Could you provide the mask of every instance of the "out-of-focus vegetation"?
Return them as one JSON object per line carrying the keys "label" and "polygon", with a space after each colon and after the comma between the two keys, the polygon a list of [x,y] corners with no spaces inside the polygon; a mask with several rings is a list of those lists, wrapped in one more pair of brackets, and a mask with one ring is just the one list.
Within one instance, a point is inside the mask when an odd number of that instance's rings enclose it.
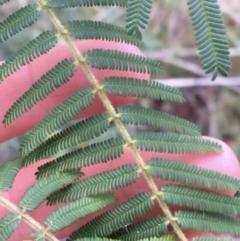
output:
{"label": "out-of-focus vegetation", "polygon": [[[186,3],[188,1],[170,0],[159,0],[154,3],[150,22],[148,28],[144,34],[144,38],[145,46],[143,50],[147,56],[158,59],[163,63],[164,69],[164,75],[157,78],[160,80],[169,81],[181,78],[178,83],[183,84],[188,87],[181,88],[187,101],[183,104],[159,102],[154,102],[147,99],[137,101],[136,104],[144,106],[151,106],[156,109],[163,110],[181,117],[192,121],[201,127],[203,135],[209,135],[221,139],[229,144],[233,149],[240,159],[240,50],[240,7],[239,0],[218,0],[222,11],[231,50],[232,69],[228,78],[224,80],[224,86],[208,86],[211,77],[205,75],[201,68],[200,61],[196,51],[193,31]],[[63,22],[75,19],[87,19],[96,20],[113,23],[113,22],[124,27],[125,13],[124,9],[118,8],[106,8],[94,7],[90,8],[80,8],[56,11]],[[4,60],[11,54],[37,35],[42,31],[53,28],[46,16],[42,15],[40,20],[35,25],[19,34],[6,43],[1,45],[0,50],[0,60]],[[19,140],[23,137],[18,137],[0,145],[1,162],[11,159],[18,155]],[[11,2],[0,7],[0,22],[4,19],[11,13],[34,0],[11,0]],[[204,77],[206,82],[206,86],[198,86],[198,77]],[[228,85],[232,77],[239,77],[234,79],[239,85],[232,86]],[[197,81],[194,87],[188,86],[188,81],[194,79]],[[114,128],[107,135],[116,135]],[[131,128],[131,133],[138,130]]]}

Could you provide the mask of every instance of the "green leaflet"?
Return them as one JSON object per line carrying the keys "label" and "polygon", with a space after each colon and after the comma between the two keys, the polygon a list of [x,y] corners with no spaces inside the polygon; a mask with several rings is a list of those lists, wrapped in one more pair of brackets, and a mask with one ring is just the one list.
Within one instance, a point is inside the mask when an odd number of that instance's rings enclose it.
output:
{"label": "green leaflet", "polygon": [[162,197],[165,202],[171,204],[197,209],[204,211],[208,211],[220,213],[225,214],[232,214],[236,215],[240,213],[240,199],[237,197],[233,197],[229,196],[202,190],[196,189],[175,185],[161,186],[161,191],[163,192]]}
{"label": "green leaflet", "polygon": [[13,233],[17,228],[21,221],[18,217],[18,214],[7,214],[1,219],[0,220],[0,236],[1,240],[8,240],[8,238],[10,238]]}
{"label": "green leaflet", "polygon": [[150,127],[163,128],[172,131],[177,131],[184,134],[193,135],[200,135],[200,131],[199,127],[192,123],[183,119],[168,114],[163,112],[157,111],[150,109],[136,106],[132,106],[128,105],[129,106],[124,106],[117,108],[117,112],[121,114],[120,119],[125,123],[139,125],[152,126]]}
{"label": "green leaflet", "polygon": [[197,237],[193,238],[193,241],[234,241],[237,239],[225,238],[221,238],[207,237],[201,236],[203,237]]}
{"label": "green leaflet", "polygon": [[44,32],[43,32],[37,37],[29,42],[28,43],[13,54],[1,65],[0,66],[0,83],[5,78],[9,76],[18,70],[20,67],[25,65],[29,63],[41,55],[45,54],[56,45],[58,40],[55,32],[51,31],[46,31]]}
{"label": "green leaflet", "polygon": [[3,124],[8,125],[13,121],[33,107],[37,102],[46,98],[50,94],[58,88],[67,83],[74,74],[76,67],[72,59],[66,59],[56,65],[49,71],[45,74],[24,93],[10,108],[7,112],[4,117]]}
{"label": "green leaflet", "polygon": [[40,13],[37,8],[39,6],[36,4],[30,4],[20,9],[8,17],[2,22],[0,24],[0,43],[2,43],[18,33],[24,29],[30,26],[37,20],[40,15]]}
{"label": "green leaflet", "polygon": [[104,88],[104,90],[110,94],[120,96],[128,96],[141,97],[146,98],[146,97],[157,100],[161,100],[179,102],[183,102],[185,101],[183,95],[181,91],[175,88],[168,86],[156,81],[150,80],[144,80],[132,78],[116,77],[108,77],[110,78],[105,78],[102,82],[102,84]]}
{"label": "green leaflet", "polygon": [[[153,237],[142,239],[137,239],[140,241],[175,241],[177,240],[175,235],[165,235],[161,237]],[[119,241],[115,239],[104,238],[92,237],[83,237],[85,238],[79,238],[74,240],[77,241],[111,241],[115,240],[113,241]],[[232,241],[230,240],[222,240],[225,241]],[[219,241],[217,240],[213,240],[214,241]],[[211,240],[209,240],[209,241],[213,241]],[[219,240],[220,241],[221,241],[221,239]],[[67,241],[69,241],[68,239]],[[136,241],[135,239],[134,241]]]}
{"label": "green leaflet", "polygon": [[23,164],[23,159],[19,157],[20,158],[15,158],[14,160],[8,161],[0,166],[0,191],[6,191],[10,189],[19,170],[22,168]]}
{"label": "green leaflet", "polygon": [[109,170],[84,179],[76,183],[67,186],[53,193],[47,198],[48,204],[53,205],[59,202],[65,202],[79,199],[84,196],[95,195],[95,194],[104,193],[118,189],[129,185],[135,183],[139,176],[138,169],[137,165],[133,164],[128,164],[122,166],[115,169]]}
{"label": "green leaflet", "polygon": [[[71,120],[90,105],[91,105],[94,99],[94,95],[92,92],[91,88],[82,88],[76,92],[59,105],[52,110],[49,114],[45,116],[43,120],[30,131],[26,136],[21,145],[20,150],[23,156],[29,153],[39,145],[40,145],[42,141],[46,140],[48,136],[53,135],[54,131],[61,127],[65,124]],[[27,165],[31,163],[25,162],[24,164]]]}
{"label": "green leaflet", "polygon": [[176,134],[174,133],[162,133],[146,132],[142,132],[144,133],[139,133],[134,136],[136,143],[137,148],[143,150],[147,151],[151,151],[165,153],[180,153],[178,154],[187,153],[213,153],[221,151],[221,146],[217,143],[211,141],[198,138],[190,136]]}
{"label": "green leaflet", "polygon": [[86,238],[80,238],[75,240],[78,241],[118,241],[120,240],[116,240],[105,238],[91,237],[84,237]]}
{"label": "green leaflet", "polygon": [[65,26],[68,30],[70,35],[76,39],[98,39],[111,41],[118,42],[123,42],[139,46],[143,46],[144,45],[142,41],[141,41],[137,38],[128,34],[124,28],[115,25],[102,22],[99,21],[75,20],[67,23]]}
{"label": "green leaflet", "polygon": [[146,29],[146,27],[148,23],[153,3],[153,0],[130,0],[132,1],[127,1],[126,18],[126,28],[127,32],[131,35],[135,35],[139,37],[141,39],[142,37],[140,29]]}
{"label": "green leaflet", "polygon": [[48,0],[48,6],[51,8],[65,8],[76,7],[80,7],[99,6],[117,6],[122,7],[126,6],[126,1],[124,0],[66,0],[68,1],[62,0]]}
{"label": "green leaflet", "polygon": [[110,124],[108,120],[108,114],[102,112],[101,114],[93,116],[81,121],[52,136],[44,142],[31,152],[24,158],[27,162],[31,162],[43,159],[54,155],[60,151],[67,148],[80,145],[80,144],[90,140],[101,135],[105,132],[110,128]]}
{"label": "green leaflet", "polygon": [[60,173],[56,172],[57,173],[53,174],[49,177],[42,178],[42,179],[36,182],[26,191],[21,200],[19,206],[23,209],[27,209],[25,210],[31,211],[35,209],[53,192],[59,189],[64,185],[70,184],[71,183],[83,174],[79,173],[81,172],[64,173]]}
{"label": "green leaflet", "polygon": [[78,150],[73,151],[66,154],[60,157],[55,160],[38,167],[37,177],[40,178],[44,176],[50,175],[58,171],[62,172],[63,171],[79,170],[80,168],[100,163],[105,163],[110,160],[113,160],[121,156],[124,152],[123,148],[124,140],[120,138],[113,138],[104,141],[87,146]]}
{"label": "green leaflet", "polygon": [[109,205],[115,201],[115,198],[113,194],[101,194],[103,195],[99,195],[90,197],[84,197],[77,201],[61,207],[56,210],[49,215],[45,222],[45,225],[53,231],[61,230],[62,229],[70,225],[81,218],[82,218],[88,215],[104,208]]}
{"label": "green leaflet", "polygon": [[100,215],[77,230],[70,235],[70,240],[72,241],[78,238],[83,237],[96,237],[94,236],[102,237],[110,234],[114,231],[130,223],[136,218],[141,216],[148,212],[152,207],[154,203],[151,199],[151,193],[147,192],[143,192],[136,195],[132,198],[117,206],[113,209],[105,213]]}
{"label": "green leaflet", "polygon": [[139,240],[144,238],[153,237],[158,237],[162,235],[168,231],[167,227],[165,223],[166,222],[166,218],[162,216],[155,216],[155,217],[139,222],[128,225],[112,233],[109,237],[114,239],[118,239],[126,241],[132,241]]}
{"label": "green leaflet", "polygon": [[218,5],[217,0],[210,0],[212,1],[204,0],[189,0],[187,4],[189,5],[190,14],[195,33],[196,42],[199,50],[202,62],[203,68],[207,74],[214,71],[212,79],[213,80],[216,78],[218,73],[226,77],[228,75],[227,70],[231,68],[231,63],[229,55],[229,50],[228,43],[225,32],[223,20]]}
{"label": "green leaflet", "polygon": [[239,190],[240,185],[240,181],[236,178],[231,177],[224,174],[198,167],[190,164],[177,161],[161,159],[156,159],[154,158],[150,160],[147,163],[150,168],[148,169],[150,175],[160,178],[164,180],[168,180],[176,182],[180,182],[189,184],[193,185],[204,186],[212,188],[224,189],[235,190],[233,191]]}
{"label": "green leaflet", "polygon": [[174,213],[177,218],[177,221],[180,226],[185,229],[198,230],[207,232],[211,232],[225,234],[240,235],[240,221],[229,216],[226,216],[218,214],[208,212],[204,212],[194,211],[185,210],[183,211],[181,210]]}
{"label": "green leaflet", "polygon": [[86,62],[92,66],[93,68],[102,69],[119,70],[124,71],[128,71],[144,73],[156,74],[160,74],[162,73],[162,69],[161,64],[157,61],[138,55],[130,53],[127,53],[116,50],[93,49],[83,53],[84,57],[86,58]]}

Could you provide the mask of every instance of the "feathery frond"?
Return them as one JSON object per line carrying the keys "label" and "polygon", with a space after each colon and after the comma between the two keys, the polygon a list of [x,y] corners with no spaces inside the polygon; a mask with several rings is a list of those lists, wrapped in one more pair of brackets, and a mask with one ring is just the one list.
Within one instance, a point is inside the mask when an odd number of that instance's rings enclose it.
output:
{"label": "feathery frond", "polygon": [[192,185],[205,186],[211,188],[225,189],[234,190],[234,191],[239,190],[240,186],[240,181],[236,178],[222,174],[218,172],[199,167],[186,163],[181,163],[183,162],[161,159],[153,158],[147,162],[148,166],[150,167],[148,171],[150,175],[166,180],[185,183]]}
{"label": "feathery frond", "polygon": [[204,0],[189,0],[187,4],[189,5],[190,15],[192,19],[192,23],[195,31],[195,36],[197,45],[200,52],[203,68],[207,74],[214,71],[212,79],[213,80],[216,78],[218,73],[226,77],[228,75],[227,70],[231,68],[231,63],[229,55],[229,50],[228,43],[224,29],[224,25],[217,1],[218,0],[210,0],[212,1]]}
{"label": "feathery frond", "polygon": [[110,170],[104,172],[84,179],[76,183],[67,186],[53,193],[47,198],[48,204],[52,205],[58,202],[64,202],[71,201],[79,199],[84,196],[95,195],[100,193],[104,193],[118,189],[129,185],[133,183],[137,180],[139,176],[138,169],[137,165],[133,164],[126,164],[126,165]]}
{"label": "feathery frond", "polygon": [[211,141],[193,137],[191,136],[181,135],[173,133],[162,133],[146,132],[137,133],[134,137],[136,141],[136,145],[139,149],[147,151],[161,152],[166,153],[180,153],[178,154],[187,153],[215,153],[221,151],[221,146],[217,143]]}
{"label": "feathery frond", "polygon": [[24,93],[10,108],[7,112],[4,117],[3,124],[8,125],[13,121],[33,107],[39,101],[44,99],[55,90],[63,85],[69,81],[74,74],[76,67],[72,59],[66,59],[56,65],[50,70],[45,74]]}
{"label": "feathery frond", "polygon": [[146,27],[148,23],[153,3],[153,0],[130,0],[132,1],[127,1],[126,16],[126,28],[127,32],[131,35],[135,35],[141,39],[142,37],[140,29],[146,29]]}
{"label": "feathery frond", "polygon": [[[165,235],[161,237],[153,237],[137,240],[140,241],[177,241],[176,236],[174,235]],[[119,240],[106,238],[92,237],[85,237],[83,238],[79,238],[73,241],[121,241]],[[224,240],[223,241],[230,241],[232,240]],[[68,239],[67,241],[72,241]],[[213,240],[213,241],[217,241],[219,240]],[[222,241],[222,240],[220,240],[218,241]]]}
{"label": "feathery frond", "polygon": [[80,168],[100,163],[105,163],[110,160],[113,160],[121,156],[124,152],[123,148],[124,140],[120,138],[113,138],[104,141],[87,146],[78,150],[73,151],[66,154],[50,162],[38,167],[38,173],[36,174],[38,178],[45,176],[50,175],[58,171],[64,171],[79,170]]}
{"label": "feathery frond", "polygon": [[203,231],[207,232],[211,232],[225,234],[240,235],[240,221],[230,216],[226,216],[224,215],[207,212],[193,211],[185,210],[181,210],[174,213],[177,218],[177,222],[180,224],[182,228],[186,229]]}
{"label": "feathery frond", "polygon": [[120,96],[126,96],[141,97],[145,98],[148,97],[152,99],[159,100],[172,101],[179,102],[183,102],[185,101],[183,95],[181,91],[175,88],[168,86],[156,81],[148,80],[144,80],[132,78],[116,77],[108,77],[110,78],[106,78],[101,82],[104,88],[104,90],[110,94]]}
{"label": "feathery frond", "polygon": [[[48,136],[53,135],[54,131],[61,127],[65,124],[71,120],[90,105],[91,105],[95,97],[93,93],[91,88],[82,88],[74,93],[73,95],[68,98],[63,102],[52,110],[48,115],[27,134],[21,145],[20,152],[24,155],[28,154],[45,140],[46,140]],[[26,165],[31,164],[28,162],[23,163]]]}
{"label": "feathery frond", "polygon": [[24,29],[30,26],[37,20],[40,15],[37,4],[30,4],[20,9],[8,17],[2,22],[0,24],[0,43],[2,43],[18,33]]}
{"label": "feathery frond", "polygon": [[193,241],[235,241],[235,239],[227,238],[222,238],[208,237],[201,236],[199,237],[195,237],[194,236]]}
{"label": "feathery frond", "polygon": [[1,240],[8,240],[8,238],[10,238],[13,233],[17,228],[21,221],[21,220],[18,215],[19,214],[7,214],[1,219],[0,220],[0,234]]}
{"label": "feathery frond", "polygon": [[26,156],[25,155],[24,160],[28,162],[32,162],[46,158],[56,154],[60,151],[71,147],[79,145],[94,138],[99,136],[108,130],[110,126],[110,122],[108,120],[108,114],[102,113],[88,118],[79,122],[52,136],[40,145]]}
{"label": "feathery frond", "polygon": [[48,5],[50,8],[54,8],[58,9],[61,8],[80,7],[105,6],[114,6],[125,7],[126,5],[126,0],[66,0],[68,1],[62,0],[48,0]]}
{"label": "feathery frond", "polygon": [[45,54],[57,44],[58,40],[55,32],[51,31],[46,31],[42,33],[37,37],[29,42],[8,58],[4,63],[0,65],[0,82],[2,82],[5,78],[9,76],[18,70],[20,67],[30,63],[32,61],[41,55]]}
{"label": "feathery frond", "polygon": [[6,162],[0,166],[0,191],[6,191],[10,189],[11,188],[15,178],[20,169],[22,168],[23,164],[23,158],[19,157],[20,158],[16,158],[13,160]]}
{"label": "feathery frond", "polygon": [[167,185],[161,187],[162,194],[162,198],[164,199],[166,203],[198,209],[204,211],[208,211],[220,213],[225,214],[232,214],[236,215],[240,213],[240,199],[237,197],[231,197],[227,195],[224,195],[199,189],[190,188],[177,185]]}
{"label": "feathery frond", "polygon": [[38,181],[27,190],[23,196],[20,202],[19,206],[24,209],[31,211],[37,208],[50,194],[59,189],[64,185],[70,184],[71,183],[83,174],[79,173],[81,172],[61,173],[55,172],[57,173],[53,174],[49,177],[42,178],[42,179]]}
{"label": "feathery frond", "polygon": [[84,57],[86,58],[86,62],[92,66],[93,68],[102,69],[119,70],[124,71],[128,71],[144,73],[157,74],[161,74],[162,72],[162,67],[160,63],[160,62],[138,55],[131,53],[127,53],[116,50],[92,49],[94,50],[89,50],[85,52],[84,53]]}
{"label": "feathery frond", "polygon": [[142,41],[135,37],[128,34],[124,28],[115,25],[102,22],[98,21],[80,20],[75,20],[67,23],[65,26],[68,29],[69,33],[73,38],[78,39],[98,39],[111,41],[118,42],[123,42],[139,46],[143,46],[144,45]]}
{"label": "feathery frond", "polygon": [[63,206],[51,213],[48,217],[45,222],[45,225],[53,231],[61,230],[62,229],[70,225],[76,221],[88,215],[104,208],[109,205],[115,201],[115,198],[113,194],[101,194],[103,195],[98,195],[90,197],[84,197],[79,200]]}
{"label": "feathery frond", "polygon": [[200,135],[200,131],[199,127],[192,123],[183,119],[174,116],[163,112],[157,111],[150,109],[136,106],[126,105],[128,106],[124,106],[117,108],[117,112],[121,114],[120,119],[125,123],[138,125],[153,126],[151,127],[163,128],[172,131],[176,131],[180,133],[191,135]]}
{"label": "feathery frond", "polygon": [[151,200],[151,193],[147,192],[143,192],[136,195],[132,198],[117,206],[113,209],[105,213],[100,215],[88,223],[81,227],[70,235],[70,240],[72,241],[78,238],[83,237],[94,237],[96,236],[101,237],[106,236],[110,234],[114,231],[130,223],[136,218],[141,216],[148,212],[153,206],[153,200]]}
{"label": "feathery frond", "polygon": [[168,231],[165,217],[159,216],[159,215],[154,217],[147,220],[142,221],[128,225],[114,232],[110,235],[109,236],[110,238],[122,240],[127,241],[134,241],[150,237],[158,237],[162,235]]}

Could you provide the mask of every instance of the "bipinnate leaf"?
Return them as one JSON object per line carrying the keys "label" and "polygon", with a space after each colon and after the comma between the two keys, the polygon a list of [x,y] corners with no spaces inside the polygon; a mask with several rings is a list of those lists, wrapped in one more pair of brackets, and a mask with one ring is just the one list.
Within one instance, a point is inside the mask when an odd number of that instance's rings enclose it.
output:
{"label": "bipinnate leaf", "polygon": [[218,238],[214,237],[210,237],[200,236],[199,237],[195,237],[194,236],[193,241],[236,241],[236,239],[227,238],[223,238],[217,237]]}
{"label": "bipinnate leaf", "polygon": [[54,31],[47,31],[43,32],[37,37],[29,42],[9,57],[5,62],[0,65],[0,82],[21,68],[21,66],[24,66],[28,64],[38,57],[49,52],[57,43],[58,41],[56,34]]}
{"label": "bipinnate leaf", "polygon": [[122,7],[126,6],[126,1],[124,0],[67,0],[69,1],[61,0],[48,0],[48,5],[50,8],[54,8],[58,9],[65,8],[82,7],[99,6],[117,6]]}
{"label": "bipinnate leaf", "polygon": [[60,230],[70,225],[76,221],[88,215],[104,208],[109,205],[115,201],[115,198],[113,194],[101,194],[103,195],[98,195],[86,197],[81,198],[81,199],[63,206],[62,206],[50,214],[47,218],[45,222],[45,224],[50,230],[55,231]]}
{"label": "bipinnate leaf", "polygon": [[153,0],[130,0],[132,1],[127,1],[126,16],[126,28],[127,32],[131,35],[135,35],[139,38],[141,39],[142,38],[140,29],[146,29],[146,27],[148,23],[153,3]]}
{"label": "bipinnate leaf", "polygon": [[137,172],[138,168],[136,164],[127,164],[120,167],[100,173],[90,177],[86,177],[86,178],[76,183],[67,186],[51,194],[47,199],[47,204],[53,205],[57,202],[64,202],[71,201],[79,199],[84,196],[94,195],[96,194],[105,193],[111,191],[133,184],[139,178],[139,173]]}
{"label": "bipinnate leaf", "polygon": [[223,215],[210,212],[202,212],[194,210],[195,211],[185,210],[175,211],[175,216],[177,219],[178,224],[184,229],[197,230],[207,232],[219,233],[220,234],[225,234],[240,235],[240,220],[238,220],[230,216]]}
{"label": "bipinnate leaf", "polygon": [[240,199],[237,197],[233,197],[216,193],[193,188],[185,187],[177,185],[167,185],[161,187],[162,195],[163,200],[167,203],[170,204],[192,208],[204,211],[215,212],[223,214],[232,214],[236,215],[240,214]]}
{"label": "bipinnate leaf", "polygon": [[136,147],[141,150],[158,152],[163,153],[174,153],[178,154],[189,153],[195,153],[199,154],[208,153],[215,153],[221,151],[221,146],[217,143],[207,140],[198,138],[191,136],[177,134],[173,133],[142,132],[135,134],[134,138],[136,141]]}
{"label": "bipinnate leaf", "polygon": [[113,160],[121,156],[124,152],[124,140],[121,138],[112,138],[102,142],[96,143],[76,150],[68,153],[50,162],[38,167],[38,171],[36,174],[38,178],[45,176],[51,175],[57,171],[66,171],[79,170],[80,168],[101,163],[105,163],[110,160]]}
{"label": "bipinnate leaf", "polygon": [[19,218],[18,214],[7,214],[1,219],[0,220],[0,240],[8,240],[10,238],[13,233],[17,228],[21,221]]}
{"label": "bipinnate leaf", "polygon": [[22,168],[23,164],[23,158],[19,157],[20,158],[15,158],[14,160],[8,161],[1,165],[0,168],[0,191],[6,191],[10,189],[11,188],[15,178],[20,169]]}
{"label": "bipinnate leaf", "polygon": [[162,72],[162,67],[160,63],[160,62],[138,55],[131,53],[127,53],[116,50],[93,49],[85,52],[84,53],[84,57],[86,58],[86,62],[92,66],[93,68],[102,69],[118,70],[125,71],[129,71],[143,73],[157,74],[161,74]]}
{"label": "bipinnate leaf", "polygon": [[77,239],[81,237],[96,237],[94,236],[103,237],[110,235],[114,231],[130,223],[136,218],[141,216],[148,212],[152,207],[154,203],[151,197],[151,193],[147,192],[143,192],[136,195],[132,198],[117,206],[111,210],[105,213],[98,216],[88,223],[81,227],[70,235],[70,240],[72,241]]}
{"label": "bipinnate leaf", "polygon": [[227,70],[231,68],[231,63],[229,55],[229,49],[228,42],[224,28],[224,25],[217,0],[210,0],[212,1],[204,0],[190,0],[186,3],[189,5],[190,15],[194,29],[196,41],[199,50],[203,68],[207,74],[213,72],[212,80],[216,79],[218,73],[222,75],[226,77],[228,75]]}
{"label": "bipinnate leaf", "polygon": [[214,171],[206,169],[187,163],[183,163],[179,161],[170,160],[154,158],[147,162],[148,167],[149,165],[148,173],[154,177],[161,178],[161,179],[176,182],[186,183],[192,185],[205,186],[211,188],[226,189],[235,191],[239,190],[240,186],[240,180],[236,178]]}
{"label": "bipinnate leaf", "polygon": [[127,226],[123,227],[109,235],[110,238],[122,240],[127,241],[141,240],[142,239],[152,237],[159,237],[164,234],[168,231],[166,223],[166,218],[162,216],[155,216],[155,217],[142,221],[127,225]]}
{"label": "bipinnate leaf", "polygon": [[136,97],[149,98],[157,100],[161,100],[179,102],[184,102],[185,100],[181,91],[175,88],[168,86],[156,81],[150,80],[143,80],[134,78],[114,77],[108,77],[110,78],[106,78],[101,82],[105,91],[110,94],[112,95],[121,96],[131,96]]}
{"label": "bipinnate leaf", "polygon": [[95,115],[80,121],[73,125],[59,132],[52,136],[40,145],[26,156],[24,158],[27,162],[31,162],[39,160],[55,155],[59,152],[63,150],[71,147],[78,146],[96,137],[98,137],[104,133],[110,128],[109,115],[106,113],[100,113],[102,114]]}
{"label": "bipinnate leaf", "polygon": [[50,94],[58,88],[67,83],[74,74],[76,67],[72,59],[66,59],[56,65],[50,70],[45,74],[25,92],[8,110],[4,117],[3,124],[8,126],[12,121],[16,119],[29,110],[36,104],[41,100],[43,100]]}
{"label": "bipinnate leaf", "polygon": [[120,119],[125,123],[129,124],[149,126],[157,128],[163,128],[170,131],[176,131],[180,133],[191,135],[199,136],[200,134],[200,128],[194,124],[188,121],[174,116],[163,112],[157,111],[151,109],[135,106],[128,105],[126,106],[122,106],[118,108],[117,107],[117,111],[120,115]]}
{"label": "bipinnate leaf", "polygon": [[134,45],[139,46],[144,46],[143,42],[134,36],[129,35],[124,28],[111,24],[98,21],[80,20],[75,20],[67,23],[65,26],[68,29],[69,33],[73,38],[81,40],[84,39],[93,39],[100,40],[98,39],[117,42],[123,42]]}
{"label": "bipinnate leaf", "polygon": [[11,0],[0,0],[0,5],[4,5],[2,4],[9,2]]}
{"label": "bipinnate leaf", "polygon": [[0,43],[2,43],[10,38],[20,32],[25,28],[29,27],[30,26],[37,20],[40,15],[37,4],[30,4],[20,9],[9,16],[2,22],[0,24]]}
{"label": "bipinnate leaf", "polygon": [[79,172],[65,173],[60,173],[56,172],[56,173],[51,175],[51,176],[43,178],[40,180],[34,183],[24,194],[19,204],[20,207],[29,211],[31,211],[35,209],[52,193],[59,189],[64,185],[70,184],[71,183],[82,175],[83,174]]}
{"label": "bipinnate leaf", "polygon": [[[27,134],[25,138],[21,144],[20,150],[23,156],[29,153],[38,146],[58,129],[71,120],[90,105],[91,105],[94,99],[94,95],[91,88],[82,88],[74,93],[73,95],[68,98],[63,102],[53,109],[50,113],[46,115],[42,121],[38,124]],[[31,163],[24,161],[26,166]]]}

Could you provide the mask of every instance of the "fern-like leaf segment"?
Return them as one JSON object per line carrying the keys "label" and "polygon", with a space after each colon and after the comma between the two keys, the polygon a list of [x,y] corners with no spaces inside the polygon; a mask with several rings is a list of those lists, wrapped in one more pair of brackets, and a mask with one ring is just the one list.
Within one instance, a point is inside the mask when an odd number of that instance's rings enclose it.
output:
{"label": "fern-like leaf segment", "polygon": [[17,228],[21,221],[21,220],[18,216],[18,214],[6,214],[0,221],[0,236],[1,240],[8,240],[11,236],[13,233]]}
{"label": "fern-like leaf segment", "polygon": [[[56,130],[71,120],[90,105],[91,105],[94,99],[94,95],[91,88],[84,88],[79,90],[55,108],[37,125],[29,132],[24,140],[23,140],[20,151],[21,151],[23,156],[29,153],[43,142],[49,136],[53,134],[55,130]],[[25,162],[25,166],[31,163]]]}
{"label": "fern-like leaf segment", "polygon": [[5,163],[0,166],[0,191],[6,191],[10,189],[11,188],[15,178],[20,169],[22,168],[23,164],[23,158],[16,158],[16,159],[9,161]]}
{"label": "fern-like leaf segment", "polygon": [[226,195],[222,195],[217,193],[208,192],[203,190],[186,187],[175,185],[169,185],[165,186],[161,186],[161,191],[164,192],[162,196],[166,203],[198,209],[204,211],[208,211],[215,212],[223,214],[232,214],[236,215],[240,213],[240,199],[237,197],[231,197]]}
{"label": "fern-like leaf segment", "polygon": [[153,0],[130,0],[132,1],[127,1],[126,21],[126,28],[127,32],[131,35],[135,35],[139,37],[141,39],[142,37],[140,29],[145,29],[148,23],[153,3]]}
{"label": "fern-like leaf segment", "polygon": [[86,58],[86,62],[92,66],[93,68],[102,69],[118,70],[125,71],[130,71],[144,73],[156,74],[161,74],[162,72],[162,67],[160,63],[151,59],[138,55],[130,53],[127,53],[116,50],[93,49],[88,51],[84,52],[84,57]]}
{"label": "fern-like leaf segment", "polygon": [[159,128],[163,128],[167,130],[173,131],[177,131],[184,134],[193,135],[200,135],[200,131],[199,127],[190,122],[189,122],[185,120],[166,113],[153,110],[146,108],[136,106],[132,106],[128,105],[130,106],[123,106],[118,108],[117,111],[121,114],[120,118],[124,123],[149,126]]}
{"label": "fern-like leaf segment", "polygon": [[106,236],[110,234],[114,231],[130,223],[136,218],[141,216],[145,214],[152,208],[153,204],[153,200],[151,200],[151,193],[144,192],[134,196],[134,197],[119,205],[113,209],[97,217],[71,234],[70,236],[70,240],[73,241],[81,237],[102,237]]}
{"label": "fern-like leaf segment", "polygon": [[24,209],[31,211],[35,209],[52,193],[59,189],[64,185],[70,184],[71,183],[79,177],[80,177],[81,173],[79,172],[73,172],[71,173],[57,173],[53,174],[49,177],[42,178],[42,179],[38,181],[27,190],[23,196],[20,202],[19,206]]}
{"label": "fern-like leaf segment", "polygon": [[56,89],[67,83],[74,74],[76,67],[72,59],[65,59],[50,70],[45,74],[24,93],[11,107],[7,112],[4,117],[3,124],[8,125],[13,121],[33,107],[35,104],[41,100],[43,100]]}
{"label": "fern-like leaf segment", "polygon": [[164,180],[176,182],[186,183],[192,185],[205,186],[211,188],[226,189],[235,191],[239,190],[240,184],[240,180],[237,179],[218,172],[212,171],[186,163],[184,163],[177,161],[173,161],[162,159],[153,158],[147,162],[149,169],[149,174],[155,177],[160,178]]}
{"label": "fern-like leaf segment", "polygon": [[179,102],[185,102],[182,92],[177,89],[152,80],[143,80],[132,78],[108,77],[110,78],[105,78],[102,82],[105,91],[112,95],[121,96],[129,96],[146,98],[146,97],[157,100],[161,100]]}
{"label": "fern-like leaf segment", "polygon": [[219,214],[205,212],[195,211],[181,210],[174,213],[177,218],[177,221],[182,228],[186,229],[217,233],[224,234],[240,235],[240,221],[232,217]]}
{"label": "fern-like leaf segment", "polygon": [[80,168],[101,163],[105,163],[110,160],[113,160],[121,156],[124,152],[124,140],[120,138],[113,138],[97,143],[93,144],[66,154],[62,156],[51,162],[45,164],[39,167],[38,166],[38,170],[37,177],[40,178],[44,176],[50,175],[58,171],[62,172],[63,171],[79,170]]}
{"label": "fern-like leaf segment", "polygon": [[2,4],[9,2],[11,0],[0,0],[0,5],[4,5]]}
{"label": "fern-like leaf segment", "polygon": [[37,20],[40,15],[37,4],[30,4],[20,9],[5,19],[0,25],[0,43],[2,43],[10,38],[20,32],[25,28],[29,27],[30,26]]}
{"label": "fern-like leaf segment", "polygon": [[165,217],[159,216],[158,216],[153,217],[153,218],[135,223],[122,228],[114,232],[109,236],[110,238],[122,240],[127,241],[133,241],[140,240],[144,238],[153,237],[159,237],[168,231]]}
{"label": "fern-like leaf segment", "polygon": [[48,6],[51,8],[59,9],[62,8],[67,8],[80,7],[84,7],[101,6],[114,6],[125,7],[126,5],[126,1],[124,0],[67,0],[69,1],[61,0],[48,0]]}
{"label": "fern-like leaf segment", "polygon": [[213,153],[221,151],[221,146],[217,143],[211,141],[193,137],[191,136],[181,135],[173,133],[163,133],[145,132],[135,134],[134,138],[136,141],[136,147],[141,150],[158,152],[165,153],[176,153],[180,154],[187,153]]}
{"label": "fern-like leaf segment", "polygon": [[68,29],[69,33],[73,38],[78,39],[95,39],[100,40],[98,39],[118,42],[123,42],[139,46],[143,46],[143,42],[137,38],[128,34],[124,28],[114,25],[97,21],[75,20],[67,23],[65,26]]}
{"label": "fern-like leaf segment", "polygon": [[39,36],[32,40],[23,47],[21,48],[15,53],[8,58],[0,67],[0,82],[2,82],[5,78],[9,76],[18,70],[20,67],[28,64],[35,59],[40,56],[47,53],[51,49],[56,45],[58,40],[56,35],[55,32],[51,31],[46,31],[42,33]]}
{"label": "fern-like leaf segment", "polygon": [[228,43],[224,29],[224,25],[217,1],[218,0],[210,0],[212,1],[204,0],[189,0],[188,3],[193,26],[195,31],[195,36],[202,62],[203,68],[207,74],[214,71],[212,79],[213,80],[216,78],[218,73],[226,77],[228,75],[227,70],[231,68],[231,63],[229,55],[229,50]]}
{"label": "fern-like leaf segment", "polygon": [[227,238],[222,238],[208,237],[201,236],[199,237],[195,237],[191,240],[196,241],[235,241],[235,239]]}
{"label": "fern-like leaf segment", "polygon": [[53,193],[47,199],[50,205],[56,204],[56,202],[64,202],[71,201],[79,199],[84,196],[94,195],[111,191],[133,184],[137,180],[139,176],[138,169],[137,165],[132,164],[128,164],[121,167],[104,172],[84,179],[77,183],[71,184]]}
{"label": "fern-like leaf segment", "polygon": [[84,197],[79,200],[78,200],[67,205],[65,205],[56,210],[49,215],[45,222],[45,225],[53,231],[61,230],[62,229],[70,225],[76,221],[88,215],[104,208],[109,205],[115,201],[115,198],[113,194],[101,194],[103,195],[98,195],[90,197]]}
{"label": "fern-like leaf segment", "polygon": [[28,162],[32,162],[55,155],[60,151],[68,148],[80,145],[87,141],[99,136],[105,132],[110,128],[110,123],[108,120],[108,114],[102,112],[101,114],[93,116],[79,122],[52,136],[35,149],[23,159]]}

